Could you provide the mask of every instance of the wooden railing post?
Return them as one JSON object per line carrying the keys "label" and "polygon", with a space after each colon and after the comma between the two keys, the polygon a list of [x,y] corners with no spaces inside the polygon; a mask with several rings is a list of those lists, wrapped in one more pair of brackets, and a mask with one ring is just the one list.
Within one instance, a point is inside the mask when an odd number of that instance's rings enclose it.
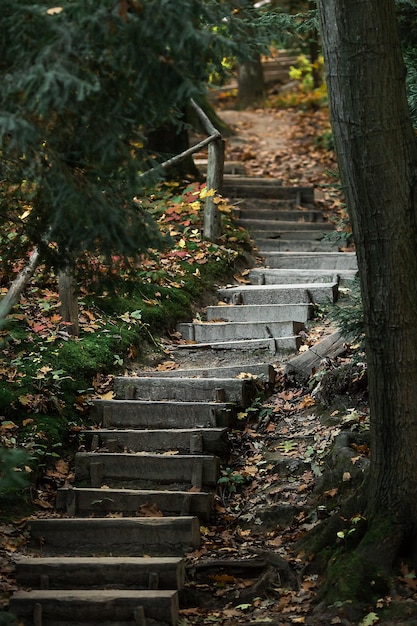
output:
{"label": "wooden railing post", "polygon": [[[207,191],[213,190],[219,193],[222,191],[223,180],[225,142],[219,136],[208,145],[208,152],[207,175],[206,181]],[[204,214],[204,228],[203,233],[206,238],[211,240],[215,240],[219,238],[221,234],[221,222],[220,213],[217,205],[214,201],[214,195],[207,195],[206,200]]]}

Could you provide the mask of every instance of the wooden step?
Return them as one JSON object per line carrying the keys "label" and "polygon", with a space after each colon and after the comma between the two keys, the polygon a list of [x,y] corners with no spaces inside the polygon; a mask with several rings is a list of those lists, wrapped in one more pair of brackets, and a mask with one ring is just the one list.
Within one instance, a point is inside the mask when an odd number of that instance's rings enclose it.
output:
{"label": "wooden step", "polygon": [[147,625],[147,619],[152,620],[152,626],[176,625],[179,617],[178,598],[178,592],[165,590],[36,590],[34,591],[19,591],[12,596],[10,603],[10,612],[19,615],[19,623],[29,626],[67,626],[71,625],[84,626],[108,626]]}
{"label": "wooden step", "polygon": [[16,560],[16,579],[19,586],[35,589],[151,589],[179,590],[183,587],[185,580],[185,563],[183,559],[178,557],[56,557],[39,558],[23,557]]}
{"label": "wooden step", "polygon": [[30,548],[44,556],[142,556],[146,555],[159,556],[181,556],[188,551],[197,549],[200,544],[200,534],[198,518],[191,516],[178,517],[113,518],[87,518],[73,519],[65,518],[33,519],[28,523],[30,531]]}
{"label": "wooden step", "polygon": [[236,407],[233,403],[217,402],[190,402],[168,401],[130,400],[93,400],[90,415],[92,420],[106,428],[148,428],[155,429],[162,428],[211,427],[229,426],[234,420],[236,413]]}
{"label": "wooden step", "polygon": [[117,399],[132,399],[161,400],[197,402],[210,402],[218,400],[222,402],[235,403],[239,406],[245,408],[251,404],[258,392],[255,384],[252,380],[231,378],[212,378],[208,379],[200,378],[173,378],[165,377],[155,378],[136,376],[115,377],[114,384],[114,392]]}
{"label": "wooden step", "polygon": [[56,507],[57,511],[63,511],[68,515],[74,517],[103,517],[112,513],[119,513],[123,516],[141,517],[151,515],[155,510],[161,512],[163,516],[171,517],[180,516],[195,516],[204,521],[208,522],[213,510],[214,492],[196,491],[154,490],[98,488],[62,488],[57,490]]}
{"label": "wooden step", "polygon": [[84,486],[100,487],[104,484],[115,487],[128,486],[140,489],[155,489],[155,485],[174,490],[206,486],[212,488],[216,486],[219,475],[220,462],[219,458],[211,455],[179,455],[119,453],[77,453],[75,457],[75,476],[77,485]]}
{"label": "wooden step", "polygon": [[248,319],[238,322],[198,322],[178,324],[177,329],[185,340],[194,341],[198,343],[218,342],[222,342],[246,339],[259,339],[271,337],[286,337],[298,334],[301,330],[305,330],[303,322],[287,321],[270,321],[266,326],[264,322],[253,322]]}
{"label": "wooden step", "polygon": [[125,429],[97,429],[90,431],[85,431],[84,435],[87,446],[91,451],[104,448],[109,452],[153,452],[174,451],[183,454],[213,454],[224,457],[229,451],[228,428],[195,428],[193,429],[159,429],[155,430]]}

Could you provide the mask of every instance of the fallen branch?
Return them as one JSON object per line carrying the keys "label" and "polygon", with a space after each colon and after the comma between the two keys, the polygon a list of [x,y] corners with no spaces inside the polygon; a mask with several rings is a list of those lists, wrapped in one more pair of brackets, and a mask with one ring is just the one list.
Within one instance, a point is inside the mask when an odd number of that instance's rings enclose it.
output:
{"label": "fallen branch", "polygon": [[40,253],[37,246],[32,253],[28,264],[18,275],[11,285],[7,293],[0,302],[0,326],[1,326],[13,307],[18,301],[22,292],[33,275],[40,262]]}

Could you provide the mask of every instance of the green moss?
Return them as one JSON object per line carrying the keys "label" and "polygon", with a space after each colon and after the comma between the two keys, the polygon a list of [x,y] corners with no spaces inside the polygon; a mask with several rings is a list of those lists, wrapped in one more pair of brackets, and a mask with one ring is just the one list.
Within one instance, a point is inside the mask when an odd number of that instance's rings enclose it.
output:
{"label": "green moss", "polygon": [[372,562],[364,558],[358,550],[351,553],[340,552],[334,556],[329,562],[326,574],[326,583],[323,589],[322,593],[328,603],[332,604],[345,601],[372,602],[381,597],[388,594],[390,589],[390,581],[388,576],[377,566]]}

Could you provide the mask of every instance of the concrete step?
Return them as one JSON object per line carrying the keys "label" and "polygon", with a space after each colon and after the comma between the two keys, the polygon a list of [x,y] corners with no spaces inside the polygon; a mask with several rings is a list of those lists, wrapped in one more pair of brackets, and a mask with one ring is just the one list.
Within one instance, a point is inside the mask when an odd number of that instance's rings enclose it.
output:
{"label": "concrete step", "polygon": [[16,579],[19,586],[35,589],[107,589],[152,589],[177,590],[182,589],[185,581],[185,564],[183,559],[178,557],[57,557],[38,558],[24,557],[18,559],[15,565]]}
{"label": "concrete step", "polygon": [[252,220],[259,220],[263,221],[276,220],[306,223],[324,223],[323,213],[318,210],[298,208],[289,209],[287,205],[279,205],[275,208],[264,209],[256,207],[250,208],[245,208],[243,207],[235,209],[236,219],[245,221]]}
{"label": "concrete step", "polygon": [[297,352],[302,342],[299,336],[292,336],[288,337],[284,337],[264,339],[258,339],[234,341],[222,342],[200,343],[188,344],[180,344],[176,346],[175,350],[226,351],[232,351],[236,352],[245,351],[250,351],[254,357],[256,355],[260,357],[264,352],[264,358],[269,359],[272,355],[276,356],[280,354],[282,355],[294,352]]}
{"label": "concrete step", "polygon": [[310,283],[308,284],[286,285],[244,285],[235,287],[220,289],[218,292],[219,296],[226,302],[234,304],[252,305],[273,304],[301,304],[311,303],[320,304],[337,301],[338,285],[335,283]]}
{"label": "concrete step", "polygon": [[124,518],[82,518],[78,519],[62,518],[34,519],[29,521],[30,539],[29,547],[43,556],[146,556],[180,556],[199,547],[200,543],[200,533],[198,517],[184,516],[182,517],[146,517]]}
{"label": "concrete step", "polygon": [[67,626],[71,625],[84,626],[122,626],[152,623],[152,626],[174,626],[178,623],[179,613],[178,591],[165,590],[38,590],[34,591],[19,591],[11,598],[10,611],[19,616],[19,624],[38,626]]}
{"label": "concrete step", "polygon": [[270,198],[276,200],[291,200],[300,205],[310,205],[314,204],[314,187],[285,187],[280,185],[280,181],[272,179],[265,179],[252,177],[234,176],[225,176],[223,183],[223,193],[225,196],[232,197],[238,201],[241,198]]}
{"label": "concrete step", "polygon": [[248,278],[252,284],[264,285],[277,284],[317,283],[335,283],[342,284],[354,280],[357,275],[357,270],[327,270],[323,269],[319,270],[311,269],[292,269],[258,268],[250,271]]}
{"label": "concrete step", "polygon": [[143,399],[155,401],[168,400],[194,402],[211,402],[216,401],[234,403],[242,407],[249,407],[257,392],[255,383],[251,380],[242,380],[234,378],[212,378],[208,379],[202,378],[184,378],[126,376],[114,378],[114,392],[117,399]]}
{"label": "concrete step", "polygon": [[273,233],[266,236],[282,236],[282,238],[290,238],[287,233],[299,232],[302,239],[308,235],[301,235],[301,233],[306,233],[311,231],[316,236],[321,235],[325,232],[335,231],[333,225],[327,222],[309,222],[307,221],[281,220],[278,215],[275,219],[237,219],[237,225],[251,232],[252,236],[256,237],[256,233]]}
{"label": "concrete step", "polygon": [[62,488],[57,491],[56,509],[74,517],[103,517],[111,513],[120,513],[124,516],[138,517],[141,512],[149,514],[155,506],[166,517],[179,516],[197,516],[200,520],[208,521],[212,513],[213,507],[213,492],[155,490],[96,488]]}
{"label": "concrete step", "polygon": [[[141,371],[140,376],[161,377],[182,377],[227,378],[236,377],[243,373],[248,373],[268,383],[274,383],[275,379],[275,370],[273,366],[266,363],[248,363],[248,364],[202,368],[184,369],[169,370],[163,371]],[[207,310],[213,308],[217,308],[221,309],[223,307],[207,307]],[[239,320],[224,320],[227,321],[244,321],[244,319]]]}
{"label": "concrete step", "polygon": [[191,429],[157,429],[153,430],[125,429],[97,429],[84,432],[86,447],[92,451],[104,448],[109,452],[162,452],[170,450],[175,450],[182,454],[214,454],[220,456],[226,455],[229,449],[228,434],[228,428],[195,428]]}
{"label": "concrete step", "polygon": [[273,238],[266,238],[263,236],[256,236],[252,233],[255,243],[259,251],[259,255],[263,256],[268,252],[339,252],[340,248],[346,247],[346,240],[333,241],[325,240],[301,239]]}
{"label": "concrete step", "polygon": [[145,454],[123,453],[88,453],[80,452],[75,455],[75,475],[77,486],[83,486],[99,487],[105,484],[112,487],[131,486],[140,489],[155,489],[155,487],[176,490],[189,489],[193,487],[201,488],[203,486],[214,488],[217,484],[220,471],[220,459],[211,455],[170,455],[143,453]]}
{"label": "concrete step", "polygon": [[215,427],[229,426],[234,420],[236,413],[236,407],[233,403],[213,402],[146,401],[141,400],[93,400],[90,417],[96,423],[101,423],[104,428],[148,428],[155,429],[162,428]]}
{"label": "concrete step", "polygon": [[297,335],[301,330],[305,330],[303,323],[290,321],[277,321],[269,322],[266,328],[265,322],[251,322],[249,317],[247,321],[237,322],[198,322],[178,324],[177,329],[181,334],[184,340],[200,343],[220,342],[250,339],[258,339],[274,337],[287,337],[293,335]]}
{"label": "concrete step", "polygon": [[263,252],[265,265],[271,268],[288,269],[301,269],[352,270],[357,270],[357,263],[356,254],[352,252]]}
{"label": "concrete step", "polygon": [[232,322],[241,322],[249,319],[260,322],[283,321],[292,320],[303,323],[312,317],[314,307],[309,304],[275,304],[270,305],[242,305],[208,306],[206,309],[207,320],[222,320]]}

